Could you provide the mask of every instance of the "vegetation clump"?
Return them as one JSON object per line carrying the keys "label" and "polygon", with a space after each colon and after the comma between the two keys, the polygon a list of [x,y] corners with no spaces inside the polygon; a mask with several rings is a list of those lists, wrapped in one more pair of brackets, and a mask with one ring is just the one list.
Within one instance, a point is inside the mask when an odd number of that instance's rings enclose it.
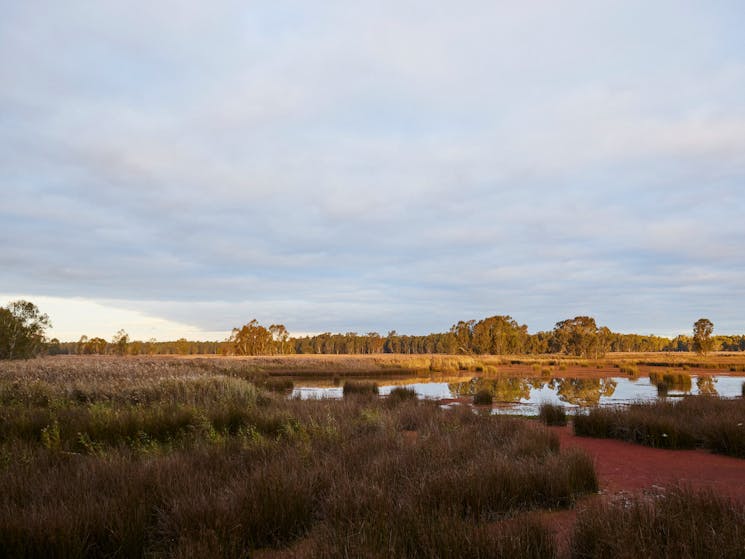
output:
{"label": "vegetation clump", "polygon": [[291,379],[268,377],[257,383],[260,388],[272,392],[284,393],[291,392],[294,388],[294,383]]}
{"label": "vegetation clump", "polygon": [[630,557],[659,557],[689,559],[711,557],[736,559],[743,557],[745,537],[745,507],[709,491],[699,492],[684,488],[674,488],[668,492],[657,495],[641,495],[598,504],[579,513],[571,539],[571,558],[576,559],[587,559],[599,557],[610,559],[618,559]]}
{"label": "vegetation clump", "polygon": [[409,401],[417,399],[417,393],[413,388],[407,387],[394,387],[390,392],[387,397],[387,401],[390,403],[397,403]]}
{"label": "vegetation clump", "polygon": [[493,403],[493,397],[492,393],[488,390],[483,389],[476,392],[473,397],[473,404],[481,406],[491,406]]}
{"label": "vegetation clump", "polygon": [[563,426],[567,424],[567,416],[564,406],[548,403],[542,403],[539,409],[539,418],[544,424],[554,426]]}
{"label": "vegetation clump", "polygon": [[688,449],[701,446],[718,453],[745,458],[745,399],[723,399],[713,396],[687,396],[677,403],[664,401],[636,404],[624,407],[596,407],[583,414],[577,414],[573,422],[576,435],[619,439],[655,447],[677,449]]}
{"label": "vegetation clump", "polygon": [[346,381],[343,386],[343,394],[345,398],[352,395],[378,396],[379,392],[378,384],[374,382],[354,381]]}

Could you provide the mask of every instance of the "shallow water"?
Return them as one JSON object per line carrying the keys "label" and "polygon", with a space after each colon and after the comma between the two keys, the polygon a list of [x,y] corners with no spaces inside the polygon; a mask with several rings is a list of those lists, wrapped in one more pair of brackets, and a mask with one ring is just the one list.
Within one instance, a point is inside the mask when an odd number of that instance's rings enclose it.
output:
{"label": "shallow water", "polygon": [[[549,379],[509,377],[466,377],[452,382],[430,381],[419,379],[404,380],[396,384],[384,384],[387,380],[379,381],[381,396],[387,396],[395,387],[405,387],[413,389],[421,399],[452,399],[471,396],[482,389],[492,393],[497,413],[537,414],[541,403],[553,403],[569,408],[597,405],[605,406],[657,400],[662,397],[655,383],[648,377],[631,378],[618,376],[602,378],[555,378]],[[745,376],[699,376],[690,375],[690,383],[686,380],[678,386],[670,386],[666,398],[672,398],[706,393],[726,397],[740,397]],[[342,386],[323,386],[304,379],[297,382],[291,396],[302,399],[317,398],[328,398],[337,399],[343,397]]]}

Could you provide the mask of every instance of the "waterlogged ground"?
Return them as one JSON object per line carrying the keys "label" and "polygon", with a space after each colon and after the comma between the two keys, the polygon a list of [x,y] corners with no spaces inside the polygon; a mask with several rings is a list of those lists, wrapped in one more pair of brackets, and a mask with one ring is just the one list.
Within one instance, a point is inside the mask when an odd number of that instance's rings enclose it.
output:
{"label": "waterlogged ground", "polygon": [[[632,378],[621,376],[614,376],[599,378],[583,378],[561,377],[546,379],[536,378],[502,377],[492,378],[466,375],[457,378],[439,379],[412,378],[408,379],[364,379],[371,382],[378,382],[381,396],[385,396],[396,387],[412,388],[420,398],[441,400],[447,403],[454,403],[469,398],[479,390],[487,390],[492,394],[497,412],[536,415],[541,403],[553,403],[569,408],[598,405],[604,406],[656,400],[663,397],[672,398],[688,395],[709,394],[728,398],[740,396],[745,375],[721,376],[689,376],[669,385],[666,395],[661,394],[657,385],[659,379],[647,377]],[[316,398],[342,398],[342,381],[338,381],[336,385],[330,380],[296,379],[291,397],[303,399]]]}

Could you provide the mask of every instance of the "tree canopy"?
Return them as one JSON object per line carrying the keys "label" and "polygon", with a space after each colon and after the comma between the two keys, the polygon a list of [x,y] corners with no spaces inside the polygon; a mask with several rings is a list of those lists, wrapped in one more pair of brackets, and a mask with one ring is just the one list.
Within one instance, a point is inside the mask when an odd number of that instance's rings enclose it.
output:
{"label": "tree canopy", "polygon": [[712,336],[714,324],[707,318],[701,318],[693,324],[693,350],[698,353],[704,355],[713,349],[713,341]]}
{"label": "tree canopy", "polygon": [[18,300],[9,303],[6,307],[0,307],[0,359],[24,359],[32,357],[40,353],[45,347],[45,330],[52,325],[47,315],[40,312],[36,305],[28,301]]}

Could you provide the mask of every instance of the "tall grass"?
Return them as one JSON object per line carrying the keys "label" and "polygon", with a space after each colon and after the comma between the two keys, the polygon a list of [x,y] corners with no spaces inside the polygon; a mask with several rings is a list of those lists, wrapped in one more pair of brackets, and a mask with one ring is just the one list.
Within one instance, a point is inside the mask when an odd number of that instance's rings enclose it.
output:
{"label": "tall grass", "polygon": [[644,495],[591,507],[579,514],[571,540],[571,557],[575,559],[587,559],[599,557],[614,559],[634,557],[650,557],[672,559],[688,559],[713,557],[739,559],[745,556],[745,508],[711,492],[695,492],[689,489],[675,488],[668,493],[655,496]]}
{"label": "tall grass", "polygon": [[682,449],[702,446],[715,452],[737,457],[745,458],[745,399],[722,399],[710,396],[689,396],[677,402],[656,402],[630,405],[626,407],[593,408],[586,414],[578,414],[574,419],[574,430],[577,435],[620,439],[656,447]]}
{"label": "tall grass", "polygon": [[562,426],[567,424],[567,417],[565,407],[560,405],[547,403],[542,403],[539,409],[539,418],[545,425]]}
{"label": "tall grass", "polygon": [[343,393],[344,397],[355,395],[362,395],[373,396],[378,395],[379,391],[378,384],[374,382],[354,381],[346,381],[343,386]]}
{"label": "tall grass", "polygon": [[481,406],[491,406],[493,403],[493,398],[492,394],[489,390],[483,389],[477,391],[473,396],[473,404]]}
{"label": "tall grass", "polygon": [[417,393],[413,388],[405,387],[394,387],[390,392],[387,397],[387,402],[392,405],[397,403],[414,400],[417,398]]}
{"label": "tall grass", "polygon": [[592,462],[585,454],[559,451],[558,437],[539,425],[505,417],[473,414],[469,409],[444,411],[432,403],[398,395],[396,406],[377,398],[349,398],[339,401],[297,401],[257,390],[252,383],[219,369],[196,368],[190,372],[179,368],[147,373],[119,368],[76,375],[69,371],[45,371],[29,382],[7,376],[0,384],[0,557],[250,557],[257,548],[286,548],[302,542],[305,555],[319,557],[456,557],[460,556],[551,557],[556,553],[551,535],[537,522],[512,522],[514,515],[539,508],[569,506],[579,496],[598,489]]}

